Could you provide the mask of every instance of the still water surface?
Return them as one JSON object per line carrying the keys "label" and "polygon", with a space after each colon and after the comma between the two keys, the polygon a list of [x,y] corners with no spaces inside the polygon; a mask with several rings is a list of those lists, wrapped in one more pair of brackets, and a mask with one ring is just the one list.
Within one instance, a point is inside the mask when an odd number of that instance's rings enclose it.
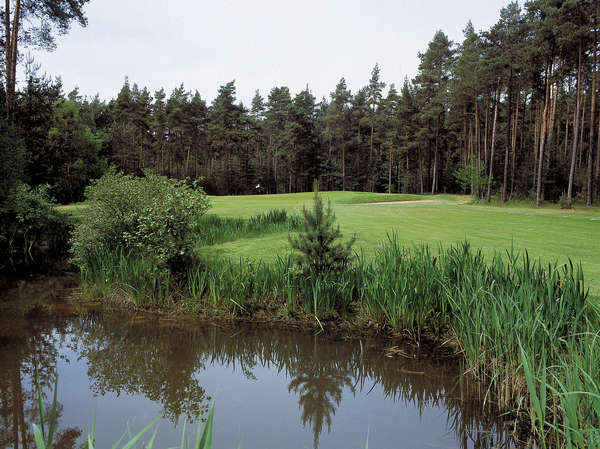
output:
{"label": "still water surface", "polygon": [[15,312],[9,308],[0,310],[0,448],[33,447],[32,424],[38,422],[33,374],[37,366],[44,385],[46,403],[50,404],[54,372],[58,372],[59,448],[79,447],[96,414],[96,448],[109,448],[129,425],[134,432],[159,416],[156,448],[178,447],[185,418],[195,422],[206,417],[212,398],[216,399],[214,431],[215,449],[251,448],[364,448],[368,433],[369,448],[472,448],[513,447],[501,425],[483,414],[476,392],[461,379],[456,364],[426,362],[404,357],[388,358],[377,342],[367,340],[347,342],[320,335],[243,327],[225,328],[195,321],[159,318],[146,315],[57,308],[49,314]]}

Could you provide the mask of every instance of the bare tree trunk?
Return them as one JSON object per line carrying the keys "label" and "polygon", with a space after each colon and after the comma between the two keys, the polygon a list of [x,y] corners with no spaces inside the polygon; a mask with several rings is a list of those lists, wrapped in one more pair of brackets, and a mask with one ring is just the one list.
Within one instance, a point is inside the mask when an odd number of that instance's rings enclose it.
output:
{"label": "bare tree trunk", "polygon": [[433,195],[437,193],[438,182],[439,148],[439,143],[440,121],[440,116],[438,115],[436,122],[435,138],[434,151],[434,161],[432,181],[432,185],[431,194]]}
{"label": "bare tree trunk", "polygon": [[542,187],[542,177],[544,157],[544,150],[546,137],[547,123],[550,105],[550,89],[551,91],[550,82],[550,77],[552,70],[552,63],[546,64],[546,81],[545,79],[546,88],[545,99],[540,131],[539,142],[538,168],[537,171],[536,194],[536,207],[540,207]]}
{"label": "bare tree trunk", "polygon": [[567,113],[565,119],[565,132],[564,143],[563,156],[561,157],[561,161],[565,159],[568,151],[569,129],[570,118],[569,107],[568,102],[567,104]]}
{"label": "bare tree trunk", "polygon": [[345,153],[345,143],[343,137],[342,139],[342,167],[342,191],[346,191],[346,172]]}
{"label": "bare tree trunk", "polygon": [[538,129],[538,105],[535,99],[533,91],[530,102],[529,132],[533,134],[532,138],[534,143],[533,147],[534,157],[533,174],[532,187],[534,191],[536,189],[537,173],[537,165],[538,143],[537,139],[538,135],[537,133]]}
{"label": "bare tree trunk", "polygon": [[600,121],[599,119],[598,126],[598,131],[597,133],[598,135],[596,151],[596,166],[594,180],[595,178],[596,196],[596,197],[600,196]]}
{"label": "bare tree trunk", "polygon": [[574,127],[571,164],[569,177],[569,181],[567,193],[567,201],[571,202],[573,195],[573,188],[575,165],[577,158],[577,152],[578,134],[580,118],[581,85],[582,57],[582,43],[580,39],[578,54],[578,69],[577,82],[576,105],[576,115]]}
{"label": "bare tree trunk", "polygon": [[[545,153],[542,170],[542,180],[546,180],[550,165],[550,159],[549,155],[552,148],[552,144],[554,133],[556,114],[558,91],[558,82],[554,87],[554,91],[550,85],[550,105],[549,116],[546,123],[547,127],[545,132],[546,136]],[[542,198],[544,195],[544,191],[545,183],[542,181]]]}
{"label": "bare tree trunk", "polygon": [[586,107],[585,109],[586,103],[586,93],[582,91],[582,97],[580,107],[581,105],[581,114],[582,116],[580,122],[581,125],[580,130],[580,139],[578,147],[579,147],[578,156],[578,163],[576,168],[582,168],[582,159],[584,151],[584,133],[585,129]]}
{"label": "bare tree trunk", "polygon": [[421,147],[419,145],[418,149],[418,153],[419,171],[420,191],[420,194],[423,195],[424,193],[424,189],[423,168],[423,164]]}
{"label": "bare tree trunk", "polygon": [[468,161],[468,147],[467,126],[467,117],[466,104],[463,109],[463,141],[464,149],[465,165]]}
{"label": "bare tree trunk", "polygon": [[374,187],[373,170],[373,153],[374,131],[374,117],[375,111],[374,106],[371,113],[370,130],[370,150],[369,154],[368,175],[368,182],[370,191],[374,191]]}
{"label": "bare tree trunk", "polygon": [[596,90],[597,70],[597,40],[596,19],[594,16],[594,40],[593,63],[593,70],[591,90],[590,123],[590,130],[588,154],[587,170],[586,206],[591,207],[592,206],[593,180],[593,158],[594,148],[595,116]]}
{"label": "bare tree trunk", "polygon": [[489,98],[486,102],[485,111],[485,116],[484,137],[484,160],[485,164],[488,164],[488,140],[489,118]]}
{"label": "bare tree trunk", "polygon": [[498,84],[495,96],[494,115],[492,129],[492,134],[490,156],[489,175],[488,179],[487,194],[487,201],[490,202],[491,198],[491,186],[493,178],[493,166],[494,154],[496,138],[497,122],[501,87],[499,79]]}
{"label": "bare tree trunk", "polygon": [[541,113],[538,113],[538,103],[539,102],[535,101],[535,107],[533,112],[535,116],[533,127],[534,154],[534,168],[533,189],[537,189],[537,171],[538,161],[539,143],[538,139],[539,135],[539,131],[540,125],[539,125]]}
{"label": "bare tree trunk", "polygon": [[480,149],[481,145],[480,138],[480,126],[479,111],[478,98],[476,94],[475,97],[475,135],[476,153],[478,158],[481,158],[481,153]]}
{"label": "bare tree trunk", "polygon": [[519,116],[520,104],[521,92],[519,87],[515,111],[515,115],[513,124],[511,146],[512,159],[511,164],[511,176],[510,197],[511,199],[514,191],[515,176],[516,156],[517,137],[518,131]]}
{"label": "bare tree trunk", "polygon": [[389,154],[388,181],[388,194],[391,194],[391,187],[392,171],[392,167],[393,155],[391,149],[389,150]]}
{"label": "bare tree trunk", "polygon": [[188,146],[185,163],[184,173],[184,177],[187,177],[189,173],[189,169],[190,153],[191,150],[189,146]]}
{"label": "bare tree trunk", "polygon": [[21,4],[20,0],[16,0],[13,15],[12,29],[10,22],[10,0],[5,0],[5,43],[4,41],[5,48],[6,106],[8,116],[12,119],[14,112],[15,104],[16,78],[17,48],[20,22],[20,16]]}
{"label": "bare tree trunk", "polygon": [[507,101],[508,105],[507,118],[508,120],[506,132],[507,134],[507,138],[505,146],[505,152],[504,163],[503,178],[502,201],[504,204],[507,200],[508,180],[509,154],[510,149],[509,147],[509,143],[511,140],[512,114],[512,70],[511,68],[508,83]]}

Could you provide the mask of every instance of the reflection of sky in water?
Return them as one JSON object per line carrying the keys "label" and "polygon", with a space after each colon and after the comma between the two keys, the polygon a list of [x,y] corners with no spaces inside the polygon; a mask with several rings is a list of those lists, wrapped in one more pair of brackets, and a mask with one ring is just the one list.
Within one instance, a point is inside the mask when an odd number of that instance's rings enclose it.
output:
{"label": "reflection of sky in water", "polygon": [[[146,383],[145,372],[169,372],[194,356],[198,367],[190,377],[210,395],[216,398],[214,433],[215,449],[244,448],[313,448],[315,439],[314,433],[320,415],[322,430],[318,436],[319,448],[364,448],[368,431],[370,448],[445,448],[474,447],[472,442],[461,443],[449,422],[442,394],[453,385],[440,385],[439,373],[412,376],[425,396],[442,398],[437,402],[408,399],[411,389],[407,387],[401,361],[375,356],[377,380],[368,373],[361,376],[348,370],[348,359],[360,360],[359,345],[300,334],[285,334],[281,339],[271,330],[238,334],[231,330],[220,331],[213,327],[201,329],[202,337],[169,335],[170,329],[158,329],[150,323],[147,333],[140,324],[134,333],[117,317],[104,322],[101,318],[77,330],[57,348],[60,355],[58,363],[59,379],[58,399],[63,408],[59,428],[74,427],[89,430],[96,409],[96,440],[98,448],[111,447],[129,424],[134,434],[165,411],[161,402],[150,400],[144,392],[127,393],[125,387],[117,394],[109,379],[100,379],[107,392],[96,396],[98,379],[90,379],[88,375],[106,376],[106,365],[101,370],[89,360],[83,343],[89,336],[98,353],[110,357],[108,368],[119,374],[132,361],[111,349],[126,340],[132,349],[145,357],[144,346],[156,339],[170,342],[153,353],[152,367],[135,366],[133,373],[143,373],[141,382]],[[158,424],[156,448],[179,446],[183,418],[179,417],[177,425],[171,419],[161,419]],[[157,379],[151,390],[160,396],[174,384],[170,379]],[[390,396],[390,386],[401,383],[405,395]],[[207,347],[214,345],[222,352],[215,356]],[[30,380],[23,378],[23,388],[31,390]],[[195,433],[196,424],[187,428],[192,437]],[[73,319],[71,329],[78,329],[78,320]],[[138,343],[136,338],[150,338]],[[382,380],[390,383],[384,388]],[[247,352],[238,355],[240,348]]]}

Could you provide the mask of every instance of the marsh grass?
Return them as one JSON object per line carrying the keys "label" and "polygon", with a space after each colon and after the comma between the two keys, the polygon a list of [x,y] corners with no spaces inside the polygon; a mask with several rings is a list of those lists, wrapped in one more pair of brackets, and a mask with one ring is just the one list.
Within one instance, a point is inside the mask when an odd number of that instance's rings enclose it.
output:
{"label": "marsh grass", "polygon": [[170,270],[159,267],[153,259],[121,250],[117,252],[109,251],[104,248],[100,248],[90,252],[87,256],[85,268],[80,271],[80,275],[85,293],[93,297],[106,297],[113,293],[118,292],[129,299],[138,306],[162,305],[170,296],[172,284]]}

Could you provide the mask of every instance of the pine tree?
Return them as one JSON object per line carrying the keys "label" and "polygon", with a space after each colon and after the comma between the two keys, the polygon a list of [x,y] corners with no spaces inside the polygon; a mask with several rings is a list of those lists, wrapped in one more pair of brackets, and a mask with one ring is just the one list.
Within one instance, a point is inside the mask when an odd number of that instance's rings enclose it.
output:
{"label": "pine tree", "polygon": [[385,88],[386,84],[380,81],[380,69],[377,62],[371,73],[371,77],[367,88],[368,96],[369,115],[370,127],[369,156],[369,166],[368,181],[370,185],[370,191],[375,192],[375,167],[376,163],[374,155],[374,145],[377,117],[382,101],[382,90]]}
{"label": "pine tree", "polygon": [[415,83],[419,88],[423,117],[428,125],[429,134],[428,138],[430,149],[433,153],[433,168],[431,178],[431,194],[439,192],[439,176],[442,159],[440,153],[442,146],[443,125],[448,101],[448,84],[450,77],[450,70],[454,61],[454,52],[451,48],[453,44],[442,31],[437,31],[429,45],[427,51],[419,54],[420,61],[419,70]]}
{"label": "pine tree", "polygon": [[296,237],[289,237],[289,241],[292,248],[300,252],[296,259],[298,264],[305,275],[321,275],[338,272],[348,265],[351,253],[351,248],[355,241],[354,237],[348,243],[336,242],[342,236],[339,226],[335,227],[335,215],[331,208],[331,201],[328,201],[326,209],[318,190],[318,184],[315,180],[313,203],[312,209],[302,208],[303,221],[303,231]]}
{"label": "pine tree", "polygon": [[349,116],[349,105],[351,98],[351,92],[347,88],[345,79],[341,78],[336,88],[335,92],[331,92],[331,102],[328,107],[325,119],[327,126],[326,128],[330,144],[329,147],[329,158],[332,158],[331,150],[335,145],[339,150],[341,173],[341,187],[344,192],[346,189],[346,141],[350,123]]}

